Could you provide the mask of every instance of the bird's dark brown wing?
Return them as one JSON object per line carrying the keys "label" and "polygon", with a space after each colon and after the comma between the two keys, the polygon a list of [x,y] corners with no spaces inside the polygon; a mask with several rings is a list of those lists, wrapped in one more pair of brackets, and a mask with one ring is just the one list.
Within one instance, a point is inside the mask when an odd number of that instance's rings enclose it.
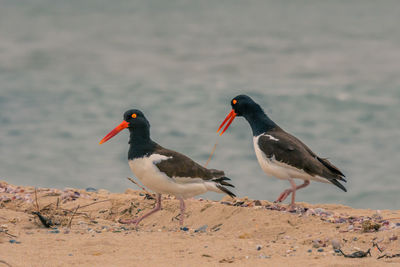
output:
{"label": "bird's dark brown wing", "polygon": [[[326,159],[323,159],[319,157],[309,148],[297,138],[277,127],[277,128],[260,137],[258,141],[258,145],[268,158],[274,157],[278,161],[285,163],[298,169],[303,170],[307,173],[313,176],[319,175],[318,176],[328,179],[336,185],[333,180],[340,180],[345,181],[343,173],[336,167]],[[269,137],[268,135],[272,136],[273,138]]]}
{"label": "bird's dark brown wing", "polygon": [[165,173],[167,176],[172,177],[199,178],[205,180],[210,180],[214,178],[219,178],[224,176],[224,172],[219,170],[212,169],[208,169],[198,164],[192,160],[188,157],[180,153],[170,150],[164,148],[158,145],[154,153],[163,155],[169,157],[169,159],[163,160],[160,162],[155,164],[160,171]]}

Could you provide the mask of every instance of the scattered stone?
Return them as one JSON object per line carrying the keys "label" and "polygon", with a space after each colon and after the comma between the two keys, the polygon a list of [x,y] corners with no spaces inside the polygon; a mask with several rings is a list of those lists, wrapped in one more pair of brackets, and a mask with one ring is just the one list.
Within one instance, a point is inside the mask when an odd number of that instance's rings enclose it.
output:
{"label": "scattered stone", "polygon": [[193,232],[197,232],[195,233],[199,232],[206,232],[206,230],[208,227],[208,225],[206,224],[200,227]]}
{"label": "scattered stone", "polygon": [[262,245],[257,245],[256,247],[257,251],[261,250],[262,249]]}
{"label": "scattered stone", "polygon": [[190,229],[187,227],[181,227],[180,230],[184,231],[188,231]]}
{"label": "scattered stone", "polygon": [[310,249],[306,252],[311,253],[312,251],[312,249]]}
{"label": "scattered stone", "polygon": [[98,190],[97,189],[92,187],[90,187],[86,188],[86,191],[89,192],[97,192]]}
{"label": "scattered stone", "polygon": [[341,246],[340,242],[336,239],[332,239],[331,242],[332,246],[335,251],[341,248]]}
{"label": "scattered stone", "polygon": [[373,222],[374,221],[369,220],[368,221],[364,221],[362,224],[362,231],[365,232],[372,232],[377,231],[381,228],[381,224]]}
{"label": "scattered stone", "polygon": [[272,257],[264,254],[260,254],[259,257],[261,259],[268,259]]}
{"label": "scattered stone", "polygon": [[323,248],[320,248],[316,251],[321,252],[325,251],[324,250]]}

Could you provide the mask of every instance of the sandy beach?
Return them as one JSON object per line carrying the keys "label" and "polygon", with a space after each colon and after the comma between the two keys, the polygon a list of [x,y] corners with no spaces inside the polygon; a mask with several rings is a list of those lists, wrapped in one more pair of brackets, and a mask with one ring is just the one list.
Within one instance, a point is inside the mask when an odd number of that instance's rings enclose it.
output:
{"label": "sandy beach", "polygon": [[[381,266],[390,264],[394,266],[400,264],[400,250],[400,210],[362,210],[335,204],[324,205],[300,203],[296,212],[286,212],[287,204],[278,205],[264,200],[234,199],[225,196],[220,202],[201,199],[190,199],[186,201],[187,205],[184,227],[179,227],[179,202],[173,197],[163,196],[163,210],[143,221],[136,230],[133,225],[119,224],[119,220],[135,217],[152,208],[155,202],[152,196],[143,191],[128,189],[123,193],[111,193],[105,190],[87,189],[53,189],[16,186],[0,181],[0,266],[223,266],[278,266],[282,265],[297,266]],[[339,249],[347,255],[360,251],[367,252],[370,248],[370,253],[362,258],[345,258]],[[43,222],[32,212],[38,212],[42,216]]]}

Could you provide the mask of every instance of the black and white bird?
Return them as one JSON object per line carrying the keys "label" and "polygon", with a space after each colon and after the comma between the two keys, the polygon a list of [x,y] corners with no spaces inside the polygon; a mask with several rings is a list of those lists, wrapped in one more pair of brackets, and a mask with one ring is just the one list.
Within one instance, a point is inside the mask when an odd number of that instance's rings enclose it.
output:
{"label": "black and white bird", "polygon": [[161,194],[170,194],[176,196],[180,201],[180,224],[183,225],[183,219],[185,208],[184,199],[189,198],[211,191],[221,193],[225,193],[232,197],[236,196],[224,186],[235,187],[228,182],[230,179],[226,177],[223,171],[203,167],[184,155],[174,151],[166,149],[159,145],[150,138],[150,125],[141,110],[133,109],[125,112],[123,122],[114,129],[99,142],[101,144],[107,141],[124,129],[128,128],[130,132],[128,159],[130,167],[135,176],[148,188],[157,193],[157,202],[155,208],[148,213],[139,218],[122,222],[125,223],[134,223],[137,225],[142,220],[157,211],[161,210]]}
{"label": "black and white bird", "polygon": [[[345,175],[335,166],[326,159],[317,156],[314,152],[298,139],[282,129],[268,117],[260,106],[256,103],[247,95],[239,95],[231,100],[232,109],[219,128],[218,133],[226,123],[225,127],[220,134],[221,135],[226,131],[236,116],[243,116],[249,123],[253,133],[253,140],[255,152],[259,163],[265,173],[290,182],[291,188],[281,193],[275,202],[282,202],[292,193],[290,209],[295,209],[295,196],[296,190],[303,188],[309,185],[311,180],[321,182],[334,184],[347,193],[346,189],[339,181],[346,182]],[[298,179],[305,180],[303,184],[297,186],[294,179]]]}

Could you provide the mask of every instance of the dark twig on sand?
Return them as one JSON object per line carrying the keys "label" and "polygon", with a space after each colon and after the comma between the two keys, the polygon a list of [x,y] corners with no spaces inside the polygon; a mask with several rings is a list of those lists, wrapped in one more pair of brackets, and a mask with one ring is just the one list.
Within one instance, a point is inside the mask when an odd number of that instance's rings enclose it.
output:
{"label": "dark twig on sand", "polygon": [[82,208],[83,208],[96,204],[108,201],[110,201],[110,199],[105,199],[107,200],[96,201],[92,203],[81,206],[79,207]]}
{"label": "dark twig on sand", "polygon": [[54,225],[52,221],[51,220],[51,219],[45,217],[39,212],[32,212],[32,214],[37,215],[42,224],[47,228],[49,228]]}
{"label": "dark twig on sand", "polygon": [[218,143],[217,139],[212,150],[209,156],[209,157],[206,162],[204,166],[206,168],[208,165],[216,149]]}
{"label": "dark twig on sand", "polygon": [[390,255],[385,254],[378,257],[377,259],[386,258],[391,258],[400,257],[400,253],[396,254]]}
{"label": "dark twig on sand", "polygon": [[0,260],[0,263],[2,263],[6,265],[7,266],[12,267],[10,264],[3,260]]}
{"label": "dark twig on sand", "polygon": [[127,177],[128,181],[129,180],[143,190],[143,191],[148,192],[145,187],[142,186],[136,182],[133,178]]}
{"label": "dark twig on sand", "polygon": [[381,254],[383,252],[376,242],[373,242],[373,247],[376,247]]}
{"label": "dark twig on sand", "polygon": [[77,211],[80,207],[79,205],[78,205],[71,217],[69,223],[68,224],[68,228],[71,228],[72,221]]}
{"label": "dark twig on sand", "polygon": [[365,251],[357,251],[351,254],[346,254],[340,249],[338,250],[342,253],[344,257],[349,258],[361,258],[369,256],[367,255],[371,256],[370,249],[368,249],[368,250],[364,252]]}
{"label": "dark twig on sand", "polygon": [[40,210],[37,197],[37,189],[35,186],[35,192],[34,190],[35,195],[35,199],[36,207],[37,212],[41,211]]}

